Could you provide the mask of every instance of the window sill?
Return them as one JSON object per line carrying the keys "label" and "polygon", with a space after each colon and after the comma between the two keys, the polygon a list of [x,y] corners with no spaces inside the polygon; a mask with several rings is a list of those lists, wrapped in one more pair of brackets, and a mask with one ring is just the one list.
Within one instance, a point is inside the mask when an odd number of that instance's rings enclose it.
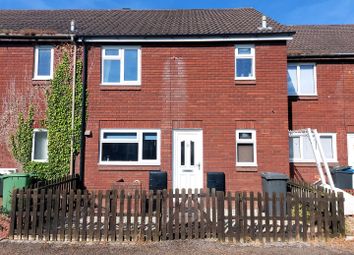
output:
{"label": "window sill", "polygon": [[300,100],[305,101],[316,101],[318,100],[318,96],[317,95],[309,96],[294,95],[290,95],[288,96],[291,101],[296,101]]}
{"label": "window sill", "polygon": [[160,165],[120,165],[108,165],[98,164],[98,170],[101,171],[145,171],[160,170]]}
{"label": "window sill", "polygon": [[253,80],[235,80],[235,85],[239,86],[238,85],[242,86],[247,85],[254,86],[256,85],[256,81],[255,79]]}
{"label": "window sill", "polygon": [[256,172],[258,171],[258,167],[256,166],[236,166],[236,171],[239,172]]}
{"label": "window sill", "polygon": [[108,85],[100,84],[100,90],[103,91],[140,91],[141,89],[141,85]]}
{"label": "window sill", "polygon": [[40,80],[32,79],[32,85],[35,86],[49,86],[51,84],[51,80]]}
{"label": "window sill", "polygon": [[[290,162],[290,164],[297,166],[302,166],[317,167],[317,166],[316,162]],[[333,162],[329,162],[327,163],[331,166],[338,165],[338,161],[331,161]]]}

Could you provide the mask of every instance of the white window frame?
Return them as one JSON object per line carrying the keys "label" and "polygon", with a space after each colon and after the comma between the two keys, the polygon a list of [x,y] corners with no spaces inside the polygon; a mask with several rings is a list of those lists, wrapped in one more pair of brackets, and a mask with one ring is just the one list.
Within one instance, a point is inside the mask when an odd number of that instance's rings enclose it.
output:
{"label": "white window frame", "polygon": [[[101,50],[101,85],[121,85],[136,86],[140,86],[141,84],[141,47],[139,46],[104,46]],[[125,49],[136,49],[137,51],[137,58],[138,62],[137,71],[137,81],[125,81],[124,64],[124,59]],[[120,60],[120,82],[104,82],[104,60]],[[119,51],[119,55],[117,56],[106,56],[104,52],[108,49],[115,49]]]}
{"label": "white window frame", "polygon": [[[240,45],[235,45],[235,57],[234,62],[235,76],[235,80],[255,80],[256,78],[256,70],[255,65],[256,67],[255,58],[255,45],[251,44],[238,44]],[[237,74],[237,63],[236,65],[237,59],[249,59],[251,58],[252,60],[252,72],[253,76],[249,77],[238,77]],[[251,49],[251,53],[249,54],[238,54],[238,49],[241,48],[249,48]]]}
{"label": "white window frame", "polygon": [[47,152],[48,150],[48,130],[46,129],[41,128],[37,128],[33,130],[32,139],[32,145],[31,160],[34,162],[48,162],[48,156],[47,154],[47,159],[41,160],[43,159],[36,159],[34,158],[35,144],[35,137],[36,133],[42,132],[46,132],[47,134]]}
{"label": "white window frame", "polygon": [[[36,46],[35,49],[35,54],[34,69],[34,73],[33,80],[49,80],[53,79],[54,58],[54,47],[49,45],[43,45],[39,46]],[[51,51],[50,70],[50,75],[38,75],[38,63],[39,53],[39,49],[50,49]]]}
{"label": "white window frame", "polygon": [[[296,133],[292,136],[294,137],[300,137],[300,149],[300,158],[291,158],[289,154],[289,161],[292,163],[314,163],[316,162],[315,157],[313,160],[309,159],[304,159],[303,156],[303,136],[297,135]],[[319,137],[321,138],[323,136],[331,136],[332,138],[332,145],[333,155],[333,159],[327,159],[327,162],[332,163],[336,163],[338,162],[337,155],[337,134],[335,133],[319,133]],[[289,151],[290,153],[290,149],[289,147]]]}
{"label": "white window frame", "polygon": [[[300,63],[288,63],[287,67],[287,71],[288,73],[288,68],[289,66],[296,67],[296,73],[297,83],[295,89],[296,90],[295,93],[290,93],[289,90],[289,86],[287,83],[288,87],[288,96],[317,96],[317,76],[316,63],[310,63],[302,62]],[[303,65],[313,65],[314,81],[314,93],[311,94],[307,93],[301,93],[300,74],[300,66]]]}
{"label": "white window frame", "polygon": [[[240,166],[255,167],[257,166],[257,149],[256,134],[256,130],[252,129],[240,129],[236,130],[236,166]],[[237,153],[238,144],[253,144],[253,150],[254,158],[254,162],[238,162]],[[250,133],[252,134],[252,138],[250,139],[239,139],[239,134],[242,133]]]}
{"label": "white window frame", "polygon": [[[102,165],[156,165],[156,166],[160,165],[161,140],[161,131],[158,129],[100,129],[99,160],[99,164]],[[103,137],[105,132],[114,133],[137,133],[137,139],[120,139],[119,142],[126,143],[138,143],[138,161],[102,161],[102,147],[103,143],[118,143],[116,139],[108,139]],[[143,133],[153,133],[157,133],[157,159],[153,160],[142,160],[143,152]]]}

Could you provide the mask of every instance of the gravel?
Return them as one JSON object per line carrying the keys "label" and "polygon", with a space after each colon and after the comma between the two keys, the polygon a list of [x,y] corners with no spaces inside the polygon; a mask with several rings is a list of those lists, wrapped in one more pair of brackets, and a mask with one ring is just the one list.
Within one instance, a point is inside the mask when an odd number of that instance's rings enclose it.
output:
{"label": "gravel", "polygon": [[26,241],[18,241],[2,240],[0,243],[0,254],[22,255],[26,254],[37,255],[49,255],[53,254],[58,255],[63,254],[67,255],[71,254],[79,255],[102,254],[106,255],[113,254],[146,255],[154,254],[159,255],[177,254],[178,255],[194,255],[199,254],[203,255],[214,254],[220,255],[227,254],[236,254],[282,255],[294,255],[292,254],[305,255],[311,254],[318,255],[337,254],[354,255],[354,242],[345,241],[341,239],[326,243],[322,242],[313,242],[305,243],[301,242],[281,243],[271,243],[265,244],[257,243],[237,244],[223,243],[213,240],[205,240],[167,241],[155,243],[89,243]]}

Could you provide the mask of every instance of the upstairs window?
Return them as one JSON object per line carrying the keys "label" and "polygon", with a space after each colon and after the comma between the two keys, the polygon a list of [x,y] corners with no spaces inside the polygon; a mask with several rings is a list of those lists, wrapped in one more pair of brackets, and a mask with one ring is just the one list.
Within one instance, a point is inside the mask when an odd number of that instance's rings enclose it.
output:
{"label": "upstairs window", "polygon": [[256,144],[256,131],[254,130],[237,130],[236,133],[236,165],[239,166],[257,166]]}
{"label": "upstairs window", "polygon": [[288,64],[288,96],[317,96],[316,79],[316,68],[315,64],[310,64],[304,63],[306,64]]}
{"label": "upstairs window", "polygon": [[250,80],[255,79],[255,49],[254,45],[237,45],[235,48],[235,79],[238,80]]}
{"label": "upstairs window", "polygon": [[33,133],[32,150],[32,161],[43,162],[47,162],[48,160],[48,134],[46,129],[35,129]]}
{"label": "upstairs window", "polygon": [[[289,154],[290,162],[315,162],[315,158],[311,143],[308,137],[299,135],[289,138]],[[326,158],[327,162],[337,162],[336,133],[319,133],[320,138],[320,142]]]}
{"label": "upstairs window", "polygon": [[53,78],[53,58],[54,50],[52,46],[37,46],[35,49],[35,53],[34,74],[34,79],[41,80],[48,80]]}
{"label": "upstairs window", "polygon": [[138,47],[115,47],[111,46],[102,48],[102,85],[140,85],[141,67],[141,49]]}
{"label": "upstairs window", "polygon": [[160,165],[160,130],[155,130],[115,129],[103,129],[101,131],[100,148],[100,163],[103,164],[132,165]]}

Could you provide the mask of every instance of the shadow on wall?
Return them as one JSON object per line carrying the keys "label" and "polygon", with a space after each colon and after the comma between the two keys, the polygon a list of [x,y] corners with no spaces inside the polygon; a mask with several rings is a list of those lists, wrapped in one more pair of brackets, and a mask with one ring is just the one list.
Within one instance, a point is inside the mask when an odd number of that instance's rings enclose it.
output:
{"label": "shadow on wall", "polygon": [[294,164],[295,163],[290,163],[290,178],[293,179],[301,181],[305,181],[305,179],[301,173]]}

